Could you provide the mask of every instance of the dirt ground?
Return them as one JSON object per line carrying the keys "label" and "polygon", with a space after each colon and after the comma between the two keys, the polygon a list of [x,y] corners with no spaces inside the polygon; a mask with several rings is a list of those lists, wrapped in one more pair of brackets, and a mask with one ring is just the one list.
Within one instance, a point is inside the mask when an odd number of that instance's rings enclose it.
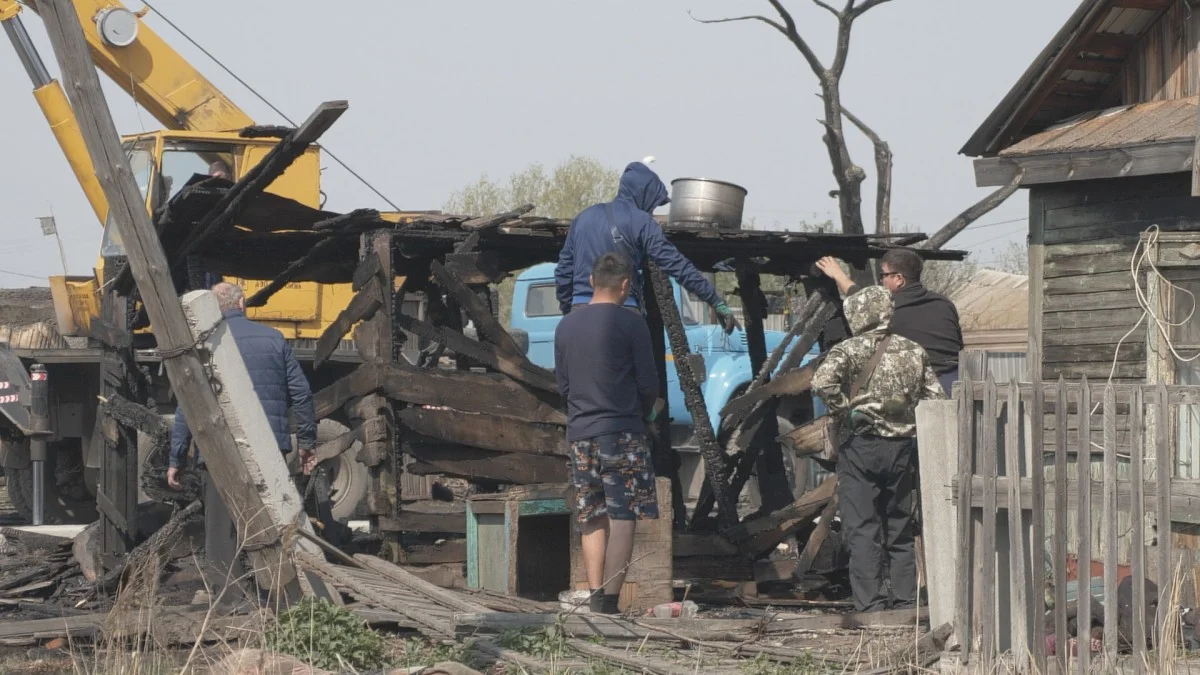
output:
{"label": "dirt ground", "polygon": [[22,289],[10,288],[0,290],[0,324],[11,325],[22,325],[44,321],[55,321],[55,314],[50,289],[46,287],[30,287]]}

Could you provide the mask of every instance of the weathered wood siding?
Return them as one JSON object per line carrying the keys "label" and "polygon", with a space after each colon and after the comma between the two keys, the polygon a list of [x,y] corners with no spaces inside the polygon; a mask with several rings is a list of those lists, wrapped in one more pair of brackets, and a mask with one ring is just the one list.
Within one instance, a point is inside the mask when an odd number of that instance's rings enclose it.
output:
{"label": "weathered wood siding", "polygon": [[1197,81],[1200,70],[1195,47],[1200,36],[1200,7],[1193,9],[1188,7],[1188,0],[1178,0],[1143,35],[1115,81],[1122,103],[1127,104],[1189,97],[1197,94]]}
{"label": "weathered wood siding", "polygon": [[1044,228],[1043,279],[1031,279],[1031,285],[1040,285],[1044,294],[1042,344],[1044,379],[1083,377],[1104,381],[1113,373],[1114,382],[1146,381],[1147,361],[1145,325],[1139,327],[1122,340],[1141,316],[1130,269],[1132,257],[1141,233],[1156,224],[1165,232],[1200,230],[1200,202],[1190,197],[1189,175],[1173,174],[1160,176],[1078,182],[1034,187],[1030,192],[1031,220]]}

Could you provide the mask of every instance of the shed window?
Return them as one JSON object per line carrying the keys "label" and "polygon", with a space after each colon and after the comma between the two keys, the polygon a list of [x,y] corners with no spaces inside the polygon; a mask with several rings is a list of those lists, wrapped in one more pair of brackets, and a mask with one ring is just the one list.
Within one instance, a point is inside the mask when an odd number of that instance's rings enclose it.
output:
{"label": "shed window", "polygon": [[[1182,385],[1200,385],[1200,358],[1192,358],[1200,353],[1200,312],[1197,306],[1200,299],[1200,270],[1184,270],[1171,273],[1169,278],[1174,287],[1164,283],[1164,306],[1169,307],[1170,336],[1172,344],[1181,358],[1177,358],[1164,348],[1159,355],[1171,362],[1175,383]],[[1200,405],[1180,405],[1178,409],[1178,417],[1176,424],[1178,443],[1177,474],[1180,478],[1200,478]]]}

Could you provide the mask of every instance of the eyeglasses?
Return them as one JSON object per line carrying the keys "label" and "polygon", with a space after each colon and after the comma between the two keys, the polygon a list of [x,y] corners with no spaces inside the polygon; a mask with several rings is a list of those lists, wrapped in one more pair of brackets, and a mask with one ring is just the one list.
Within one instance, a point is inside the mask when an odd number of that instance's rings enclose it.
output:
{"label": "eyeglasses", "polygon": [[893,272],[886,272],[881,274],[881,278],[885,278],[891,276],[898,276],[902,277],[903,275],[901,273]]}

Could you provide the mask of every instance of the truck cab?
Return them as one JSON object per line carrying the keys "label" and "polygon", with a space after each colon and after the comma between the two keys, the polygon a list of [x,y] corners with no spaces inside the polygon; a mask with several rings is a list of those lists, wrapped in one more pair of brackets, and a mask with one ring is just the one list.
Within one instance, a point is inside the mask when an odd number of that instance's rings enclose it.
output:
{"label": "truck cab", "polygon": [[[730,400],[745,390],[754,378],[745,334],[740,328],[728,336],[720,326],[707,320],[707,312],[697,313],[689,295],[672,280],[674,293],[691,351],[702,356],[704,363],[704,380],[701,385],[707,411],[715,433],[719,433],[720,412]],[[562,317],[555,291],[554,264],[545,263],[527,269],[517,277],[514,290],[510,326],[527,332],[529,337],[528,357],[533,363],[548,369],[554,368],[554,332]],[[667,349],[667,391],[673,447],[680,449],[697,448],[691,414],[682,403],[683,397],[668,340]],[[766,345],[769,352],[779,345],[786,334],[779,331],[766,331]],[[824,406],[813,396],[813,413],[818,416],[824,413]],[[819,354],[815,346],[801,362],[806,363]]]}

